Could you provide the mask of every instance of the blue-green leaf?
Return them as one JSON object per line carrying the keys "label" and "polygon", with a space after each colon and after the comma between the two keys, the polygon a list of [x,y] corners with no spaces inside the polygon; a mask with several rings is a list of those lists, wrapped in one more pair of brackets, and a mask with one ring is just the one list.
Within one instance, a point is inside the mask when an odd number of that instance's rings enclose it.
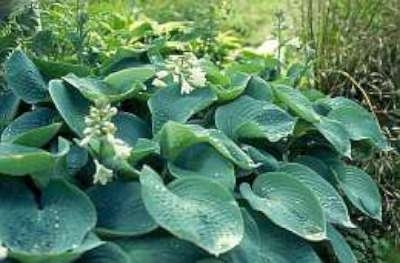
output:
{"label": "blue-green leaf", "polygon": [[145,167],[142,172],[140,179],[142,187],[142,196],[146,209],[159,225],[181,239],[187,240],[204,249],[210,253],[217,256],[228,251],[240,243],[243,236],[243,221],[239,207],[229,190],[211,180],[200,177],[186,177],[175,180],[166,187],[159,176],[150,167]]}
{"label": "blue-green leaf", "polygon": [[9,88],[13,90],[16,95],[23,100],[28,103],[35,103],[42,102],[48,100],[48,95],[46,83],[37,68],[21,49],[16,49],[10,56],[5,63],[5,68],[6,80]]}
{"label": "blue-green leaf", "polygon": [[185,123],[192,116],[196,113],[210,106],[217,98],[215,94],[211,89],[207,88],[196,89],[189,94],[182,94],[179,88],[175,86],[169,86],[169,87],[161,89],[151,97],[148,103],[149,108],[152,114],[152,124],[153,134],[157,134],[165,123],[171,120],[176,122]]}
{"label": "blue-green leaf", "polygon": [[98,233],[108,236],[133,236],[147,233],[155,229],[157,225],[153,219],[148,213],[144,206],[141,195],[141,188],[139,182],[126,182],[116,181],[103,186],[95,186],[86,191],[96,207],[98,218],[96,229]]}
{"label": "blue-green leaf", "polygon": [[301,182],[282,172],[269,172],[258,176],[253,183],[252,189],[248,183],[243,183],[240,187],[240,191],[242,195],[249,203],[254,210],[262,212],[273,222],[281,227],[286,229],[306,239],[313,241],[318,241],[326,238],[326,221],[319,201],[315,195]]}
{"label": "blue-green leaf", "polygon": [[281,109],[270,102],[257,100],[247,96],[243,96],[238,99],[228,104],[218,108],[215,115],[215,120],[217,128],[223,131],[225,134],[234,139],[243,138],[267,138],[270,142],[275,142],[292,134],[296,120]]}

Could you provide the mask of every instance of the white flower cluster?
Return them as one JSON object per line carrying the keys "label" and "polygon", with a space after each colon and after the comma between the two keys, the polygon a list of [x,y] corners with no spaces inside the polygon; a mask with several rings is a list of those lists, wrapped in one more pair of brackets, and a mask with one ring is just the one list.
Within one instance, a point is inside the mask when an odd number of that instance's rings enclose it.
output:
{"label": "white flower cluster", "polygon": [[[115,133],[117,129],[112,122],[112,118],[117,114],[117,108],[113,107],[108,104],[99,104],[94,107],[91,107],[90,110],[89,115],[85,117],[85,121],[86,127],[83,133],[85,137],[80,141],[79,146],[86,146],[93,139],[104,139],[113,148],[116,158],[127,159],[131,155],[132,148],[128,145],[122,140],[115,137]],[[104,185],[113,179],[113,171],[107,168],[98,162],[98,160],[95,160],[96,170],[94,177],[94,183],[97,184],[98,183]]]}
{"label": "white flower cluster", "polygon": [[7,248],[0,245],[0,261],[1,261],[7,258],[8,254],[8,250]]}
{"label": "white flower cluster", "polygon": [[95,173],[93,177],[93,183],[96,184],[105,185],[113,179],[113,172],[112,170],[107,168],[96,160],[94,160],[95,164]]}
{"label": "white flower cluster", "polygon": [[168,57],[165,63],[165,70],[158,71],[156,75],[158,77],[153,81],[153,85],[157,87],[166,87],[167,85],[165,81],[165,78],[172,74],[173,81],[181,86],[181,94],[188,94],[196,88],[200,88],[206,86],[207,79],[206,78],[206,74],[203,70],[201,66],[200,62],[197,58],[193,53],[188,52],[181,55],[172,55]]}

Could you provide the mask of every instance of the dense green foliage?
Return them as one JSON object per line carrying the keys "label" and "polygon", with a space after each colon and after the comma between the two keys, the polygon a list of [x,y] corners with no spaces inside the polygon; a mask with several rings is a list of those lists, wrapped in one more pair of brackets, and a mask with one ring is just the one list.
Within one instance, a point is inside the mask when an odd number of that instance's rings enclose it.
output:
{"label": "dense green foliage", "polygon": [[[296,82],[293,76],[276,75],[278,63],[265,63],[266,57],[248,55],[220,69],[206,58],[200,59],[187,53],[177,53],[175,48],[150,45],[148,49],[134,51],[115,57],[114,64],[98,69],[104,75],[78,76],[68,72],[71,67],[62,63],[50,62],[35,63],[20,49],[13,50],[4,66],[9,90],[0,97],[3,129],[0,146],[0,171],[2,175],[0,213],[1,217],[0,239],[10,258],[22,262],[71,262],[83,254],[85,262],[99,260],[118,262],[201,262],[212,259],[221,262],[320,262],[321,251],[312,249],[317,244],[341,262],[354,262],[355,258],[338,229],[356,227],[349,218],[348,204],[373,219],[382,220],[381,199],[377,186],[365,172],[353,165],[353,160],[369,158],[375,151],[386,151],[390,148],[373,115],[356,103],[342,97],[330,98],[318,93],[311,96],[292,86]],[[252,61],[258,67],[248,67]]]}
{"label": "dense green foliage", "polygon": [[[321,88],[321,80],[314,80],[314,73],[321,77],[320,59],[330,60],[322,53],[314,54],[305,48],[305,61],[298,51],[292,54],[284,13],[277,11],[274,35],[279,41],[276,58],[242,46],[234,36],[247,36],[249,32],[238,24],[236,11],[247,4],[240,1],[227,1],[192,4],[186,0],[162,3],[117,1],[112,5],[118,12],[103,12],[111,7],[109,1],[88,1],[68,1],[61,3],[49,0],[41,2],[41,26],[37,27],[36,13],[22,10],[9,18],[9,23],[2,28],[1,56],[5,60],[1,83],[5,90],[0,93],[0,222],[0,259],[8,255],[6,262],[310,262],[356,262],[381,262],[391,249],[386,240],[369,236],[362,231],[374,234],[382,219],[396,228],[395,216],[387,216],[392,206],[386,187],[390,179],[379,177],[381,185],[377,186],[373,179],[384,173],[374,156],[394,156],[377,120],[382,121],[362,106],[344,97],[328,97],[311,87]],[[190,19],[186,22],[170,22],[171,19]],[[235,29],[235,34],[220,30]],[[163,5],[163,11],[153,9]],[[389,187],[396,188],[396,181]]]}

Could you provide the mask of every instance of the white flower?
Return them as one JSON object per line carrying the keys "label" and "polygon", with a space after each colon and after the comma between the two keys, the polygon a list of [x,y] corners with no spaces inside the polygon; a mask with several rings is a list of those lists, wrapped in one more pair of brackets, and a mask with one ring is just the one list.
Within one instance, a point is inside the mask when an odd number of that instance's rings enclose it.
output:
{"label": "white flower", "polygon": [[167,87],[167,84],[163,81],[161,79],[155,78],[152,83],[152,85],[158,88],[163,88]]}
{"label": "white flower", "polygon": [[0,245],[0,261],[6,259],[8,255],[8,250],[7,248]]}
{"label": "white flower", "polygon": [[90,141],[93,137],[93,135],[87,135],[89,136],[85,136],[82,140],[80,140],[78,144],[80,147],[84,147],[89,144]]}
{"label": "white flower", "polygon": [[207,79],[206,78],[206,73],[200,68],[202,67],[195,67],[190,70],[189,80],[188,81],[193,85],[197,87],[204,87],[206,84]]}
{"label": "white flower", "polygon": [[194,89],[185,79],[185,78],[182,77],[181,80],[181,94],[190,94]]}
{"label": "white flower", "polygon": [[127,143],[120,139],[114,137],[114,136],[111,135],[107,137],[108,142],[111,144],[114,150],[116,156],[120,158],[125,160],[126,159],[130,156],[132,149]]}
{"label": "white flower", "polygon": [[112,170],[107,168],[101,164],[96,160],[94,160],[96,169],[95,173],[93,177],[93,183],[96,184],[105,185],[112,180],[113,176],[113,172]]}
{"label": "white flower", "polygon": [[268,54],[275,55],[279,48],[279,41],[276,39],[269,39],[262,43],[263,44],[256,49],[257,53],[262,54]]}
{"label": "white flower", "polygon": [[169,72],[165,70],[162,70],[156,73],[156,77],[159,79],[162,79],[168,76],[169,74]]}

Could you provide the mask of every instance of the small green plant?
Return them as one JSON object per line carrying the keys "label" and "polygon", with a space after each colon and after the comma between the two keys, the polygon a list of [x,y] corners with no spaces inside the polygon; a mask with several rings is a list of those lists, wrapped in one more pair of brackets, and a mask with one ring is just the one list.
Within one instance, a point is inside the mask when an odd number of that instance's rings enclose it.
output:
{"label": "small green plant", "polygon": [[[5,65],[7,82],[10,90],[0,97],[0,114],[3,127],[0,146],[0,256],[23,263],[40,262],[97,262],[101,260],[116,262],[255,262],[317,262],[335,257],[341,262],[356,262],[355,256],[339,231],[356,227],[349,216],[348,205],[377,220],[382,220],[381,197],[376,184],[364,171],[353,165],[355,160],[368,157],[376,151],[389,151],[390,147],[372,114],[356,103],[343,97],[307,96],[295,87],[288,85],[288,78],[276,77],[274,82],[261,78],[267,70],[266,66],[256,74],[257,70],[245,69],[248,64],[238,61],[222,70],[206,59],[199,59],[189,54],[164,59],[149,49],[133,64],[127,63],[101,76],[78,76],[72,73],[50,80],[43,77],[43,73],[21,49],[16,49],[9,57]],[[202,81],[200,86],[190,81],[195,74]],[[180,68],[171,67],[171,61],[181,60]],[[117,60],[129,61],[131,53]],[[318,245],[324,252],[313,250]],[[189,90],[184,82],[192,83]]]}

